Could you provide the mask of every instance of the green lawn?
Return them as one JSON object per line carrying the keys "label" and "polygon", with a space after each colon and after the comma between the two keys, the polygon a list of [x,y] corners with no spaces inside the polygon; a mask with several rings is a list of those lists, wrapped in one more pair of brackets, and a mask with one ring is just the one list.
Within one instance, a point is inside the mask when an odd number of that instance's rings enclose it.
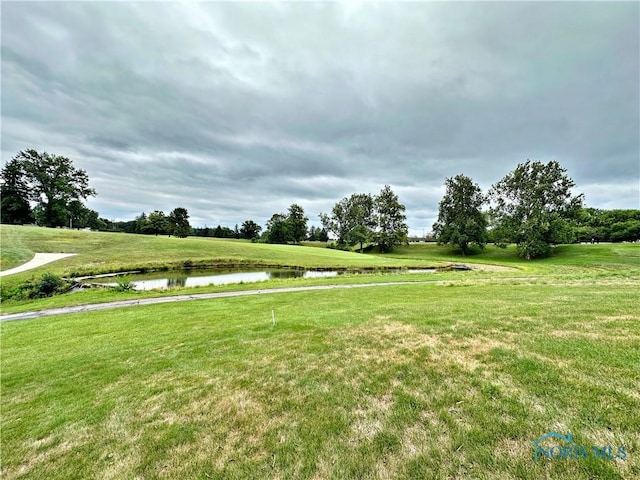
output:
{"label": "green lawn", "polygon": [[331,267],[388,267],[425,263],[410,259],[399,259],[383,256],[374,257],[324,248],[253,243],[247,241],[194,237],[182,238],[114,233],[94,232],[0,225],[0,241],[2,245],[0,268],[4,270],[18,265],[31,258],[34,253],[76,253],[77,255],[38,270],[67,275],[93,274],[149,268],[180,268],[187,262],[192,266],[202,265],[207,266],[244,264],[266,266]]}
{"label": "green lawn", "polygon": [[[394,263],[463,261],[512,265],[513,272],[455,272],[435,275],[444,282],[229,298],[91,312],[1,324],[2,478],[137,478],[234,479],[257,478],[377,479],[514,478],[630,479],[640,477],[640,290],[640,245],[582,245],[559,247],[552,258],[528,263],[495,248],[459,260],[450,249],[428,245],[412,246],[384,256],[327,253],[324,259]],[[581,458],[534,461],[532,441],[551,431],[571,433],[577,445],[625,447],[625,460]],[[111,251],[110,262],[121,264],[115,251],[125,251],[124,244],[86,247],[83,263]],[[50,244],[13,236],[14,246],[40,251]],[[336,278],[334,282],[389,282],[389,275]],[[192,245],[232,244],[227,248],[260,248],[269,246],[195,239]],[[156,245],[158,263],[181,257]],[[271,282],[273,286],[321,283],[326,280]],[[269,256],[268,250],[242,251],[238,257]],[[282,247],[283,258],[293,258],[302,247]],[[58,305],[79,297],[64,295],[55,299]],[[413,275],[401,278],[424,280],[435,276]],[[54,231],[61,245],[65,243],[65,232]],[[140,242],[154,242],[155,237],[141,237]],[[3,244],[10,232],[2,226]]]}

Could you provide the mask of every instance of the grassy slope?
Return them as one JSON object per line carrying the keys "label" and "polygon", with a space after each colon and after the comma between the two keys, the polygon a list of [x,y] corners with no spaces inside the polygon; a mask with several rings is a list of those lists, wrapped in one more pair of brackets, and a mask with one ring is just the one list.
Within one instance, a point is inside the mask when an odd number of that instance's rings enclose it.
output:
{"label": "grassy slope", "polygon": [[[554,258],[527,264],[512,257],[512,252],[492,249],[464,260],[518,265],[516,273],[447,273],[445,285],[415,285],[223,299],[89,313],[2,324],[2,477],[7,478],[570,478],[635,478],[640,476],[640,396],[639,256],[638,245],[562,246]],[[570,431],[579,444],[625,445],[630,456],[625,460],[577,460],[533,462],[532,440],[553,430],[563,433]],[[448,249],[420,245],[385,256],[383,261],[450,261]],[[270,322],[272,309],[278,320],[274,328]],[[85,259],[96,255],[88,248]],[[118,249],[103,245],[104,252]]]}
{"label": "grassy slope", "polygon": [[182,239],[170,237],[49,229],[34,227],[20,227],[1,225],[0,230],[0,241],[2,245],[1,266],[3,270],[16,266],[31,258],[34,252],[53,253],[77,253],[78,255],[39,269],[36,273],[46,271],[67,275],[74,274],[90,274],[131,270],[142,268],[179,268],[188,260],[194,265],[203,264],[207,265],[243,263],[265,265],[311,267],[337,267],[398,266],[410,263],[416,264],[415,260],[406,260],[383,257],[374,258],[353,253],[312,247],[260,244],[253,244],[246,241],[193,237]]}

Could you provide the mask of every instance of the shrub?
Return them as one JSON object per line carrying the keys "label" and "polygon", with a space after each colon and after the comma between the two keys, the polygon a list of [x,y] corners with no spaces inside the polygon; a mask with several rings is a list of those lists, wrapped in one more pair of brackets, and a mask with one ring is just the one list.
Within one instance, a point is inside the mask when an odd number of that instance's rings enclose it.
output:
{"label": "shrub", "polygon": [[45,273],[42,277],[25,281],[10,289],[3,289],[1,296],[3,300],[13,299],[20,300],[24,300],[47,297],[66,292],[69,288],[70,284],[58,276],[51,273]]}
{"label": "shrub", "polygon": [[119,278],[116,281],[117,284],[114,288],[115,291],[120,292],[132,291],[135,287],[134,283],[130,281],[130,279],[126,276]]}
{"label": "shrub", "polygon": [[53,274],[49,273],[45,273],[41,278],[35,285],[36,297],[48,297],[53,295],[62,291],[65,283],[61,278]]}

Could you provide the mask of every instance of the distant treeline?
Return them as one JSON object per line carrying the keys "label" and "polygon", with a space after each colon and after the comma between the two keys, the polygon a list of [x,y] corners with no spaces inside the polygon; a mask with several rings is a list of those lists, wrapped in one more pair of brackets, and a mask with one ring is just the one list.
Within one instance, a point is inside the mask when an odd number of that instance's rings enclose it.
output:
{"label": "distant treeline", "polygon": [[604,210],[593,208],[583,208],[580,212],[578,216],[575,229],[576,239],[577,242],[631,242],[640,240],[640,210],[636,209],[626,209]]}
{"label": "distant treeline", "polygon": [[[106,231],[152,235],[168,235],[172,233],[168,227],[163,212],[155,211],[147,215],[143,212],[133,220],[127,221],[113,221],[102,218],[100,228]],[[217,238],[257,240],[268,241],[268,231],[262,232],[262,227],[252,220],[246,220],[240,226],[236,224],[234,228],[219,225],[215,227],[190,227],[189,235],[194,236]],[[325,229],[312,226],[300,240],[328,242],[329,236]]]}

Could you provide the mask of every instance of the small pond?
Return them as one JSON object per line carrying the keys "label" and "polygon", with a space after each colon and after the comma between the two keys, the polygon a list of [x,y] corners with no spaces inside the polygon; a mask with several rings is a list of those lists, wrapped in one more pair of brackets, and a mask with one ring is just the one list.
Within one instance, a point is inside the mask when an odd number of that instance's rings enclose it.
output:
{"label": "small pond", "polygon": [[[337,271],[289,269],[267,269],[246,271],[242,270],[229,270],[212,269],[208,270],[183,270],[172,272],[161,272],[142,274],[134,274],[126,275],[127,279],[133,283],[135,290],[144,290],[165,289],[179,287],[190,287],[247,283],[255,283],[275,279],[304,278],[321,278],[334,277],[345,274],[368,273],[432,273],[436,269],[405,270],[368,270],[364,271],[352,270]],[[108,281],[104,278],[85,279],[84,283],[88,283],[109,286],[117,286],[116,282]]]}

